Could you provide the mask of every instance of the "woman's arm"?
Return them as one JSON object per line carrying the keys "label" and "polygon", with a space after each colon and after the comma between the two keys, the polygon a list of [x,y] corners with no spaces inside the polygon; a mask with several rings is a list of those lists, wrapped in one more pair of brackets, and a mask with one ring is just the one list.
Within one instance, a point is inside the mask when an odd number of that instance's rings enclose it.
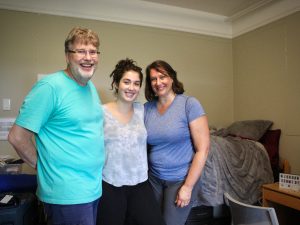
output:
{"label": "woman's arm", "polygon": [[33,132],[26,129],[15,124],[14,124],[9,133],[8,139],[9,143],[13,146],[17,153],[21,158],[22,159],[33,168],[36,168],[37,159],[37,155],[36,148],[32,140],[32,138],[34,134]]}
{"label": "woman's arm", "polygon": [[197,182],[200,177],[208,155],[210,142],[210,137],[207,118],[206,116],[202,116],[192,121],[189,125],[191,134],[191,135],[195,150],[195,154],[193,158],[192,163],[184,183],[178,192],[177,197],[175,201],[178,207],[183,207],[189,204],[190,202],[192,191],[194,186]]}

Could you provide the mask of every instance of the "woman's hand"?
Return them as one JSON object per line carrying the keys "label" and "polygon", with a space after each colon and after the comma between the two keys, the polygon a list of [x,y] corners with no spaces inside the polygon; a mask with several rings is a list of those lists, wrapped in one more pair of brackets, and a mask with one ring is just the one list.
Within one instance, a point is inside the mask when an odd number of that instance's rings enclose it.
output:
{"label": "woman's hand", "polygon": [[192,193],[192,189],[194,188],[190,187],[186,186],[188,185],[183,185],[179,190],[176,197],[175,203],[177,206],[178,207],[183,207],[187,206],[190,202]]}
{"label": "woman's hand", "polygon": [[186,178],[183,185],[179,190],[177,194],[176,200],[175,202],[178,207],[185,207],[190,203],[192,191],[194,186],[198,181],[206,161],[209,149],[210,140],[209,137],[208,121],[206,116],[202,116],[192,121],[189,125],[194,146],[195,150],[195,154],[194,156]]}

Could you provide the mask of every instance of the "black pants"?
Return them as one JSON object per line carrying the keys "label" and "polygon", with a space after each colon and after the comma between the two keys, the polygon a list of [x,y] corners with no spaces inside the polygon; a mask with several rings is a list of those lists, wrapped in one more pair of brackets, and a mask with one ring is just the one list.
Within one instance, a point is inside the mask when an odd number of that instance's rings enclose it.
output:
{"label": "black pants", "polygon": [[126,186],[116,187],[109,184],[103,181],[103,193],[101,198],[99,202],[97,218],[97,225],[124,225],[126,220],[130,219],[129,220],[135,224],[142,225],[165,225],[162,217],[157,203],[150,185],[148,181],[132,186]]}

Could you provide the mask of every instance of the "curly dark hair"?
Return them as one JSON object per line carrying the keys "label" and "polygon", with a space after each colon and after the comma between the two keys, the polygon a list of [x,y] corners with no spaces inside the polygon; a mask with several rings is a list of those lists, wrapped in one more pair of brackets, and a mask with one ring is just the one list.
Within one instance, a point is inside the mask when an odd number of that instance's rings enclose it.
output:
{"label": "curly dark hair", "polygon": [[111,90],[114,90],[115,95],[116,94],[118,93],[118,89],[116,87],[119,85],[120,81],[126,72],[130,71],[134,71],[138,73],[139,74],[140,82],[140,86],[142,86],[143,78],[142,68],[136,65],[136,63],[134,60],[127,58],[126,59],[120,60],[115,67],[115,68],[110,75],[111,78],[113,79],[111,85]]}
{"label": "curly dark hair", "polygon": [[184,90],[183,83],[178,80],[177,77],[177,72],[166,62],[162,60],[157,60],[148,65],[146,69],[146,74],[145,97],[148,101],[152,101],[158,99],[151,86],[150,72],[152,68],[153,69],[172,78],[173,81],[172,88],[175,94],[183,94]]}

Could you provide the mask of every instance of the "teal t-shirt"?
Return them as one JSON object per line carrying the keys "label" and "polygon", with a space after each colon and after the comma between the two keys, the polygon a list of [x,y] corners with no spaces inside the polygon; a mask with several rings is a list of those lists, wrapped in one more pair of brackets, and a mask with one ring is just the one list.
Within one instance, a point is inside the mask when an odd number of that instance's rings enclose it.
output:
{"label": "teal t-shirt", "polygon": [[51,74],[36,83],[25,99],[16,120],[16,124],[34,132],[38,154],[37,170],[38,182],[37,194],[41,201],[53,204],[77,204],[90,202],[95,200],[101,196],[102,192],[101,184],[102,178],[102,169],[105,157],[104,148],[103,119],[103,113],[100,100],[98,96],[97,91],[90,80],[86,86],[80,86],[62,71],[58,71],[57,73]]}

